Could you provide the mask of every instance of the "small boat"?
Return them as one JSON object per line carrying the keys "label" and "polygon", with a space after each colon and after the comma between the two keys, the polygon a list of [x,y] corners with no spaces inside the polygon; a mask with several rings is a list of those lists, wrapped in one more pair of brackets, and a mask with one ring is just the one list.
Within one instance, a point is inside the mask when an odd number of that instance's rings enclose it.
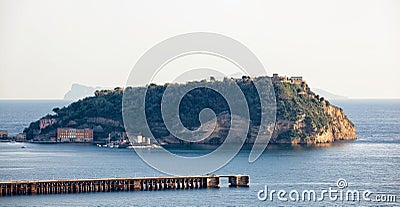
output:
{"label": "small boat", "polygon": [[25,146],[21,146],[21,148],[27,148]]}

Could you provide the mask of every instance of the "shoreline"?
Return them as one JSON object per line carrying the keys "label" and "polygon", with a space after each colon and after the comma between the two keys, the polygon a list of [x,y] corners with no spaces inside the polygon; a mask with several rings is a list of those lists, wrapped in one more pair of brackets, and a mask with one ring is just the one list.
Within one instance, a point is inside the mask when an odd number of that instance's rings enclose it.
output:
{"label": "shoreline", "polygon": [[[16,142],[8,141],[6,142],[2,141],[1,143],[17,143],[25,148],[24,143],[30,144],[41,145],[52,145],[61,144],[67,146],[71,146],[94,147],[99,148],[122,149],[159,149],[163,148],[167,150],[173,150],[177,149],[182,150],[208,150],[208,151],[217,149],[220,145],[195,144],[175,144],[159,145],[155,144],[149,145],[136,145],[125,147],[113,147],[99,146],[93,143],[70,143],[48,142],[20,142],[22,141]],[[358,140],[338,140],[338,141],[327,143],[305,144],[276,143],[269,143],[266,150],[276,150],[289,149],[298,150],[311,149],[324,148],[337,147],[352,143]],[[247,143],[240,148],[246,151],[252,149],[254,145]]]}

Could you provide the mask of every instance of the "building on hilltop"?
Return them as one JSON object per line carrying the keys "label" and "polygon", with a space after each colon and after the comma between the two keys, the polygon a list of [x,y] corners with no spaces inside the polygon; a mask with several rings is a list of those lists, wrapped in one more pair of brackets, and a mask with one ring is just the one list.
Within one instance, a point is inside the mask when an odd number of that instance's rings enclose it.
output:
{"label": "building on hilltop", "polygon": [[291,82],[289,78],[285,76],[279,76],[276,72],[274,75],[273,73],[272,81],[275,82]]}
{"label": "building on hilltop", "polygon": [[279,81],[280,79],[279,75],[276,73],[274,73],[272,77],[272,80],[275,81]]}
{"label": "building on hilltop", "polygon": [[67,142],[84,143],[88,143],[93,142],[93,130],[91,129],[83,129],[65,128],[58,128],[57,131],[57,142]]}
{"label": "building on hilltop", "polygon": [[300,84],[304,82],[302,76],[292,76],[290,79],[292,83],[296,84]]}
{"label": "building on hilltop", "polygon": [[274,82],[281,82],[295,84],[300,84],[305,83],[305,80],[303,80],[302,76],[293,76],[289,78],[285,76],[280,76],[276,73],[274,73],[271,79]]}

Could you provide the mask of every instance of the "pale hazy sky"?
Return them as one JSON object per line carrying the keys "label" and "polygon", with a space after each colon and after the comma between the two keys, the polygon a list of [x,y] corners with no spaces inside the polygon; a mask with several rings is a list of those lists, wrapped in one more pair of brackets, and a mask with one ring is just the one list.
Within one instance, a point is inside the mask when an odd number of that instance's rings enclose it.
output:
{"label": "pale hazy sky", "polygon": [[267,69],[268,74],[277,73],[289,75],[302,75],[312,88],[321,88],[334,93],[355,98],[400,98],[400,1],[370,0],[358,0],[329,1],[317,0],[241,1],[237,0],[159,1],[133,1],[103,0],[85,1],[49,0],[45,1],[25,0],[0,0],[0,99],[60,99],[73,83],[79,83],[91,86],[104,86],[111,87],[124,85],[135,62],[144,52],[162,40],[179,34],[198,31],[213,32],[229,36],[248,46],[260,59]]}

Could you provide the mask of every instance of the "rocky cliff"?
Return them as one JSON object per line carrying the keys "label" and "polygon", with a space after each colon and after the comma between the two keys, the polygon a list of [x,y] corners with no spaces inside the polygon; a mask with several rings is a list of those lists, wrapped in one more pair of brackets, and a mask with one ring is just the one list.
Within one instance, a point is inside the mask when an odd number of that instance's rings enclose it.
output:
{"label": "rocky cliff", "polygon": [[[301,119],[294,121],[282,120],[278,119],[275,126],[275,130],[271,139],[271,143],[299,144],[308,144],[327,143],[331,143],[340,140],[350,140],[357,139],[356,130],[353,123],[347,118],[342,109],[334,106],[328,105],[324,105],[323,109],[326,114],[328,114],[329,120],[328,125],[320,130],[314,129],[309,126],[305,121],[305,119]],[[292,137],[289,140],[288,137]]]}
{"label": "rocky cliff", "polygon": [[275,82],[274,85],[276,93],[278,110],[278,114],[274,132],[270,143],[312,144],[323,143],[329,143],[341,140],[352,140],[357,138],[356,131],[354,124],[350,121],[341,108],[331,105],[328,101],[311,91],[307,84],[304,82],[300,84],[295,84],[279,82]]}

